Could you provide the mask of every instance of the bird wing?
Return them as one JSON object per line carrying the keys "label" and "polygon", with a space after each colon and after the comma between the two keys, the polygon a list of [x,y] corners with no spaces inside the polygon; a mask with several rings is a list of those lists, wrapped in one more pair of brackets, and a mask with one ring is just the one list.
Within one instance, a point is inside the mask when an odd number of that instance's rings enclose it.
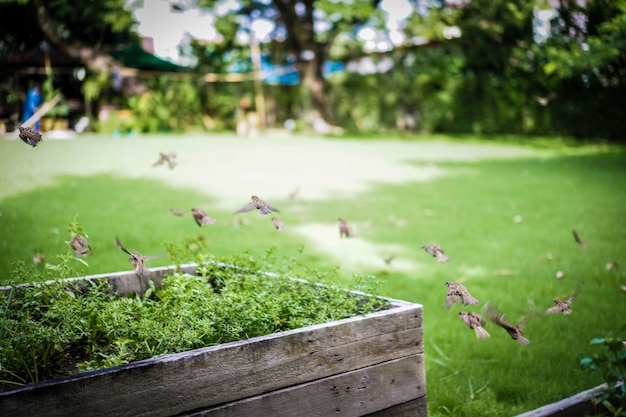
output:
{"label": "bird wing", "polygon": [[133,254],[122,245],[117,236],[115,238],[115,245],[119,248],[124,252],[133,257],[135,257]]}
{"label": "bird wing", "polygon": [[279,210],[270,204],[266,202],[266,208],[270,210],[271,211],[275,212],[279,212]]}
{"label": "bird wing", "polygon": [[237,213],[248,212],[253,210],[256,209],[256,206],[254,202],[249,202],[249,203],[245,205],[235,212]]}
{"label": "bird wing", "polygon": [[494,307],[491,304],[487,303],[484,308],[485,313],[488,319],[495,324],[508,330],[515,330],[515,326],[512,325],[507,319],[504,314],[499,311]]}
{"label": "bird wing", "polygon": [[206,225],[215,223],[216,221],[216,220],[205,214],[203,218],[202,216],[202,225]]}
{"label": "bird wing", "polygon": [[572,230],[573,235],[576,242],[580,245],[584,245],[585,243],[579,236],[576,230]]}
{"label": "bird wing", "polygon": [[552,314],[557,313],[563,310],[561,308],[559,305],[555,305],[555,306],[549,308],[545,310],[544,314]]}
{"label": "bird wing", "polygon": [[160,157],[153,165],[153,166],[157,166],[163,164],[166,160],[167,159],[165,155],[162,153],[160,153]]}
{"label": "bird wing", "polygon": [[460,291],[461,295],[463,304],[480,304],[480,302],[474,297],[464,288]]}
{"label": "bird wing", "polygon": [[445,305],[448,310],[454,303],[460,303],[462,298],[458,291],[455,290],[455,289],[451,289],[447,291],[446,301]]}
{"label": "bird wing", "polygon": [[149,260],[159,258],[160,258],[164,255],[159,255],[145,256],[138,254],[140,253],[135,253],[135,255],[137,255],[140,257],[141,261]]}

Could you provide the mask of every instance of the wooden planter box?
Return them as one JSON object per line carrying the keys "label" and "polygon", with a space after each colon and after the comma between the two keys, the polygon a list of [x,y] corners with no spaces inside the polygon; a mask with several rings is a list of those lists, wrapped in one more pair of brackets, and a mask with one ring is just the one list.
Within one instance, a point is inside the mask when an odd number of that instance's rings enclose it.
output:
{"label": "wooden planter box", "polygon": [[574,417],[598,415],[608,415],[607,410],[601,404],[595,405],[593,401],[601,392],[607,388],[607,384],[602,384],[591,389],[579,393],[559,401],[516,416],[517,417]]}
{"label": "wooden planter box", "polygon": [[[427,416],[421,305],[390,299],[389,309],[370,314],[268,335],[140,361],[120,366],[28,385],[0,393],[0,416],[273,416]],[[175,272],[173,267],[154,268],[148,276],[140,277],[133,272],[89,276],[81,279],[97,280],[107,279],[120,294],[146,291],[151,280],[160,285],[163,276]],[[181,271],[195,275],[195,265],[183,265]]]}

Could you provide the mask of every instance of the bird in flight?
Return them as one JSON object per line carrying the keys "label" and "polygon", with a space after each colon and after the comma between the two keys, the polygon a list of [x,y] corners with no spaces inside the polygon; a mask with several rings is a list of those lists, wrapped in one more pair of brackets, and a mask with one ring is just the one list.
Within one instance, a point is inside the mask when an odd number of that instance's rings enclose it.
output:
{"label": "bird in flight", "polygon": [[19,137],[26,143],[34,148],[38,143],[42,141],[42,137],[41,133],[34,129],[27,127],[19,126]]}
{"label": "bird in flight", "polygon": [[443,248],[440,245],[436,244],[429,244],[431,245],[426,245],[422,246],[422,250],[423,249],[432,256],[437,258],[438,263],[439,262],[448,262],[450,261],[449,257],[445,256]]}
{"label": "bird in flight", "polygon": [[177,156],[177,154],[173,152],[167,153],[167,154],[160,152],[159,155],[160,156],[158,160],[153,164],[153,166],[157,166],[162,165],[162,164],[167,162],[168,165],[170,169],[174,169],[178,163],[174,160]]}
{"label": "bird in flight", "polygon": [[458,312],[461,319],[469,328],[474,330],[477,338],[484,340],[492,336],[484,329],[485,321],[481,316],[476,313],[472,312]]}
{"label": "bird in flight", "polygon": [[473,304],[481,304],[478,300],[470,294],[468,290],[461,284],[453,282],[448,281],[444,284],[449,287],[448,288],[446,299],[446,308],[449,309],[452,305],[456,303],[464,305]]}
{"label": "bird in flight", "polygon": [[121,243],[117,237],[115,237],[115,245],[130,256],[128,259],[131,264],[135,269],[136,273],[141,276],[146,274],[149,272],[145,266],[144,261],[161,257],[161,255],[149,256],[142,256],[139,252],[127,250]]}
{"label": "bird in flight", "polygon": [[356,236],[351,226],[342,218],[338,218],[339,224],[339,228],[340,238],[346,237],[347,238],[351,238]]}
{"label": "bird in flight", "polygon": [[78,234],[69,242],[70,247],[76,251],[76,257],[81,257],[86,255],[90,253],[92,249],[89,243],[86,238]]}
{"label": "bird in flight", "polygon": [[575,240],[578,245],[583,246],[583,247],[587,245],[587,242],[581,239],[576,230],[572,230],[572,233]]}
{"label": "bird in flight", "polygon": [[529,313],[516,325],[511,324],[504,315],[493,306],[491,304],[487,303],[484,308],[487,318],[495,324],[505,329],[510,336],[521,344],[526,345],[532,343],[522,334],[521,330],[527,325]]}
{"label": "bird in flight", "polygon": [[272,222],[277,230],[282,232],[284,229],[284,225],[282,221],[278,218],[276,217],[272,217]]}
{"label": "bird in flight", "polygon": [[580,287],[578,287],[571,296],[564,300],[557,298],[554,299],[554,306],[546,310],[543,314],[552,314],[561,312],[566,315],[568,315],[572,313],[570,306],[576,299],[579,295],[581,291]]}
{"label": "bird in flight", "polygon": [[216,220],[207,215],[205,211],[201,209],[195,208],[191,208],[194,219],[196,223],[199,227],[206,225],[212,224],[216,222]]}
{"label": "bird in flight", "polygon": [[261,214],[265,215],[271,212],[279,212],[279,210],[270,204],[261,199],[257,195],[252,195],[251,198],[252,201],[248,203],[238,210],[236,213],[248,212],[254,210],[259,210]]}

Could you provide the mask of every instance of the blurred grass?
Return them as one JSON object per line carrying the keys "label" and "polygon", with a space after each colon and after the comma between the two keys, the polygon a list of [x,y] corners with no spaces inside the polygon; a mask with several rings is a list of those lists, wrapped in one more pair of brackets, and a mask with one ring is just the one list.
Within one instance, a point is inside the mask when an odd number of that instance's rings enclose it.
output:
{"label": "blurred grass", "polygon": [[[344,275],[356,270],[378,274],[385,279],[384,295],[423,304],[429,414],[435,416],[511,416],[563,398],[603,382],[597,376],[581,370],[579,360],[591,352],[588,342],[594,337],[612,334],[626,339],[626,293],[619,291],[619,283],[626,284],[626,153],[623,148],[594,144],[571,146],[564,142],[533,144],[551,150],[548,156],[471,162],[435,162],[447,174],[430,182],[407,182],[394,185],[379,183],[360,193],[337,194],[332,200],[306,200],[306,189],[301,203],[290,203],[285,199],[272,199],[287,227],[285,234],[275,231],[269,217],[250,212],[239,216],[249,223],[236,226],[233,213],[238,207],[227,210],[216,197],[192,188],[175,187],[158,178],[145,178],[137,168],[131,178],[105,173],[68,174],[67,168],[54,159],[45,159],[46,152],[66,160],[91,158],[84,153],[89,144],[79,141],[52,144],[33,150],[15,143],[0,144],[6,158],[37,158],[35,166],[14,164],[0,169],[0,179],[14,191],[0,198],[0,279],[6,280],[12,262],[21,258],[29,263],[36,251],[50,255],[67,252],[67,225],[76,213],[96,252],[87,259],[90,274],[131,269],[126,256],[112,244],[116,234],[127,248],[149,255],[165,252],[162,243],[200,234],[206,238],[209,251],[219,256],[241,252],[264,253],[269,246],[277,246],[279,255],[294,256],[304,247],[301,262],[330,269],[339,263],[302,234],[289,232],[300,224],[321,223],[335,226],[339,215],[357,226],[358,239],[401,248],[390,268],[380,261],[380,267],[344,267]],[[483,303],[489,300],[497,304],[514,323],[527,311],[529,300],[540,310],[550,307],[554,296],[564,297],[581,283],[584,290],[573,306],[572,316],[555,315],[531,320],[524,334],[534,343],[520,347],[503,330],[487,324],[492,339],[480,341],[458,319],[459,306],[445,310],[445,280],[460,280]],[[142,151],[154,156],[158,151],[177,148],[176,138],[158,138],[152,143],[141,141],[99,147],[95,159],[104,165],[124,149],[124,161],[141,160]],[[218,223],[199,229],[190,217],[176,218],[168,212],[172,206],[190,212],[191,207],[203,207]],[[18,186],[10,179],[20,175],[21,167],[50,175],[42,184]],[[419,248],[434,241],[444,247],[452,262],[440,265]],[[197,154],[213,152],[210,144],[192,143]],[[583,248],[574,243],[573,228],[590,244]],[[169,264],[167,257],[148,262],[148,267]],[[617,261],[620,267],[608,272],[604,266],[608,261]],[[410,269],[395,267],[405,259],[414,267]],[[566,272],[563,281],[554,278],[557,270]],[[480,148],[482,138],[469,138]],[[457,138],[444,138],[453,145]],[[355,154],[361,142],[354,141]],[[404,218],[406,225],[395,222]],[[158,175],[169,175],[164,169]]]}

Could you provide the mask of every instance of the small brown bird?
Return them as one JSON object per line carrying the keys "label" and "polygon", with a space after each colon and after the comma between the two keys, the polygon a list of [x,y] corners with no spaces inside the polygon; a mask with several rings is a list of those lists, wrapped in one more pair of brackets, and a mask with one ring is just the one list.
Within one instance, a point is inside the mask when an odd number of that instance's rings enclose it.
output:
{"label": "small brown bird", "polygon": [[476,337],[483,340],[490,337],[490,335],[483,327],[485,324],[485,320],[481,316],[476,313],[472,312],[459,312],[458,314],[463,322],[471,329],[475,330]]}
{"label": "small brown bird", "polygon": [[19,137],[26,143],[34,148],[38,143],[42,141],[42,137],[41,133],[29,127],[19,126]]}
{"label": "small brown bird", "polygon": [[245,205],[237,211],[235,213],[249,212],[255,209],[259,210],[261,214],[265,215],[271,212],[279,212],[279,210],[274,207],[270,204],[262,200],[256,195],[251,196],[252,201]]}
{"label": "small brown bird", "polygon": [[135,251],[130,251],[125,248],[121,243],[117,237],[115,237],[115,245],[130,256],[128,259],[131,264],[135,269],[136,273],[139,275],[144,275],[148,273],[148,269],[144,265],[144,261],[161,257],[161,255],[149,256],[144,256],[139,253]]}
{"label": "small brown bird", "polygon": [[572,230],[573,236],[577,244],[584,247],[585,246],[587,245],[587,242],[581,239],[576,230]]}
{"label": "small brown bird", "polygon": [[70,247],[76,251],[76,257],[81,257],[86,255],[90,253],[92,249],[89,243],[86,238],[80,235],[76,235],[69,243]]}
{"label": "small brown bird", "polygon": [[176,167],[177,163],[175,160],[176,156],[177,157],[176,153],[172,152],[166,154],[161,152],[159,154],[160,158],[153,164],[153,166],[157,166],[161,165],[166,162],[167,162],[168,165],[170,169],[174,169]]}
{"label": "small brown bird", "polygon": [[284,230],[284,225],[282,221],[276,217],[272,217],[272,222],[277,230],[281,232]]}
{"label": "small brown bird", "polygon": [[581,291],[580,287],[578,287],[571,296],[564,301],[558,298],[555,298],[554,301],[555,306],[547,309],[543,314],[552,314],[556,313],[561,312],[566,315],[572,314],[572,310],[570,308],[571,305],[576,299],[579,295]]}
{"label": "small brown bird", "polygon": [[387,266],[391,266],[391,264],[396,257],[395,255],[391,255],[384,257],[383,260]]}
{"label": "small brown bird", "polygon": [[495,324],[505,329],[510,336],[521,344],[526,345],[531,343],[531,341],[524,337],[521,331],[527,324],[530,313],[527,314],[518,325],[512,325],[507,319],[504,314],[500,312],[494,307],[491,304],[487,303],[484,308],[485,313],[487,316],[487,318]]}
{"label": "small brown bird", "polygon": [[449,287],[448,288],[446,299],[446,308],[448,309],[455,303],[464,305],[473,304],[480,304],[480,302],[468,292],[468,290],[461,284],[448,281],[444,284]]}
{"label": "small brown bird", "polygon": [[207,215],[205,211],[201,209],[195,208],[191,208],[194,219],[196,223],[199,227],[206,225],[212,224],[216,222],[216,220]]}
{"label": "small brown bird", "polygon": [[344,237],[348,238],[352,238],[356,236],[351,226],[342,218],[338,218],[339,224],[340,239]]}
{"label": "small brown bird", "polygon": [[423,249],[432,256],[437,258],[438,263],[439,262],[448,262],[451,260],[444,253],[444,251],[442,247],[437,244],[433,244],[429,245],[426,245],[422,246],[422,250]]}
{"label": "small brown bird", "polygon": [[297,202],[300,200],[299,193],[300,188],[298,185],[298,187],[289,193],[288,197],[290,202]]}
{"label": "small brown bird", "polygon": [[170,211],[173,215],[181,217],[186,215],[185,214],[184,211],[179,209],[171,208]]}
{"label": "small brown bird", "polygon": [[38,264],[44,261],[46,257],[45,254],[40,253],[36,253],[33,258],[33,262],[34,264]]}

